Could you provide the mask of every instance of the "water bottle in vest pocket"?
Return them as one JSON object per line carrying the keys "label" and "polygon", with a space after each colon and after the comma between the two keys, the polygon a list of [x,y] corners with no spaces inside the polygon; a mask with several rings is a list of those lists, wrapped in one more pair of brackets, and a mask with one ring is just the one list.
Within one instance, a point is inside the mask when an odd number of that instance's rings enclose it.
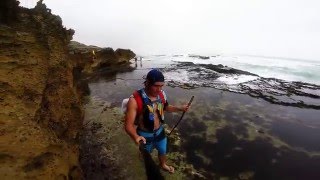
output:
{"label": "water bottle in vest pocket", "polygon": [[122,113],[125,114],[127,110],[127,106],[129,99],[130,98],[125,98],[127,99],[123,99],[122,103],[121,108]]}

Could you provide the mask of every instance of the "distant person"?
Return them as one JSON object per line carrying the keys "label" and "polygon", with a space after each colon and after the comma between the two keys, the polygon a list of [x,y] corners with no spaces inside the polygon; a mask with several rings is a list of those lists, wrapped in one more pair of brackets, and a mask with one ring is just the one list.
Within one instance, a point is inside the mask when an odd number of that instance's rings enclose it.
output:
{"label": "distant person", "polygon": [[158,156],[161,168],[171,173],[174,173],[174,168],[166,163],[167,143],[167,137],[166,137],[163,125],[164,121],[164,111],[172,112],[183,111],[187,111],[189,107],[188,105],[177,106],[169,105],[165,93],[162,89],[164,85],[164,76],[158,69],[154,69],[148,72],[144,85],[145,87],[139,90],[134,92],[132,96],[130,97],[127,105],[127,109],[125,119],[125,129],[128,134],[134,141],[138,144],[142,142],[144,150],[151,153],[155,147],[158,152]]}
{"label": "distant person", "polygon": [[92,50],[92,60],[93,62],[96,58],[96,55],[95,50]]}
{"label": "distant person", "polygon": [[135,68],[137,68],[137,57],[134,58],[135,62]]}

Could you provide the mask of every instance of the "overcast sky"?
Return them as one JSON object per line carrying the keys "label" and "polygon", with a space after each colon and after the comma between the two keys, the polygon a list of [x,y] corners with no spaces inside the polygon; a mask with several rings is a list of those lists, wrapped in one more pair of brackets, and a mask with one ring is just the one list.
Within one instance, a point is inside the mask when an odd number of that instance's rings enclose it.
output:
{"label": "overcast sky", "polygon": [[[73,40],[89,45],[95,45],[103,47],[122,48],[131,49],[139,55],[157,54],[169,54],[192,53],[207,55],[220,53],[258,55],[320,60],[320,0],[314,0],[160,0],[92,0],[88,1],[72,0],[44,0],[44,2],[53,12],[61,17],[65,26],[77,30]],[[20,0],[23,6],[34,6],[37,0]]]}

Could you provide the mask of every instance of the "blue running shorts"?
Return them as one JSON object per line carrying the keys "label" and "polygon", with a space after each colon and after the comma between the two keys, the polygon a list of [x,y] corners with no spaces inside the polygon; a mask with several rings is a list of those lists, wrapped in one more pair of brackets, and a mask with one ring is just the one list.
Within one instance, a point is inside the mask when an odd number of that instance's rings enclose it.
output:
{"label": "blue running shorts", "polygon": [[149,132],[142,130],[141,131],[138,127],[137,131],[138,135],[145,137],[146,141],[146,144],[144,144],[144,148],[147,152],[151,153],[152,152],[154,148],[158,150],[158,154],[161,155],[165,155],[167,151],[167,137],[165,136],[165,132],[163,126],[160,126],[158,129],[153,131],[154,132]]}

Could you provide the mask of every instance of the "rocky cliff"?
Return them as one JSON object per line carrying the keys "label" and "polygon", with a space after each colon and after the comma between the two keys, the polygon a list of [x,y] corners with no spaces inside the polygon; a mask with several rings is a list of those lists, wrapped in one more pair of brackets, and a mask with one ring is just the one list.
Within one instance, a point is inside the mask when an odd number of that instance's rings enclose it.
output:
{"label": "rocky cliff", "polygon": [[111,48],[102,48],[95,46],[89,46],[75,41],[71,41],[68,46],[69,52],[69,56],[70,58],[79,69],[81,69],[82,73],[90,74],[96,70],[106,67],[113,68],[115,68],[123,66],[127,68],[129,64],[129,60],[135,57],[135,53],[128,49],[116,49],[115,51]]}
{"label": "rocky cliff", "polygon": [[[29,9],[18,7],[18,2],[14,0],[1,0],[0,5],[0,104],[0,171],[1,179],[82,179],[82,171],[79,165],[78,135],[81,130],[83,115],[81,99],[77,90],[75,78],[75,69],[86,66],[91,67],[95,62],[92,58],[92,52],[82,53],[75,53],[69,44],[74,31],[63,27],[61,17],[54,15],[40,0],[35,8]],[[98,53],[96,59],[100,58],[100,62],[107,63],[112,60],[114,64],[122,64],[121,58],[111,59],[105,59]],[[128,63],[128,56],[122,60]],[[95,63],[99,66],[104,63]],[[90,55],[89,59],[85,58]]]}

